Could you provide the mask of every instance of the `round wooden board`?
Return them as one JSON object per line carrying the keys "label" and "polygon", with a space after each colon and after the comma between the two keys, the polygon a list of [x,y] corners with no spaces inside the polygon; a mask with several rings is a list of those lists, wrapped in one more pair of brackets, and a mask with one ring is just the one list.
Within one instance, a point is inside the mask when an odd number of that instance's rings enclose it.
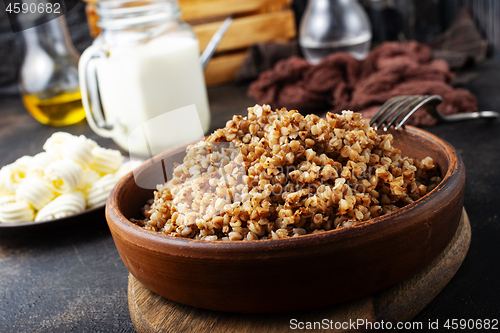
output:
{"label": "round wooden board", "polygon": [[[346,303],[328,307],[305,311],[270,314],[238,314],[212,311],[195,308],[170,301],[150,291],[130,274],[128,288],[128,301],[131,318],[137,332],[260,332],[288,332],[291,327],[291,320],[295,319],[299,322],[321,322],[326,319],[330,323],[355,321],[361,319],[370,322],[382,321],[394,323],[408,321],[417,315],[426,305],[430,303],[447,284],[455,274],[464,260],[469,247],[471,236],[471,230],[469,220],[464,209],[462,217],[457,231],[453,239],[445,250],[431,264],[415,275],[385,290],[367,297]],[[349,331],[341,329],[337,332]]]}

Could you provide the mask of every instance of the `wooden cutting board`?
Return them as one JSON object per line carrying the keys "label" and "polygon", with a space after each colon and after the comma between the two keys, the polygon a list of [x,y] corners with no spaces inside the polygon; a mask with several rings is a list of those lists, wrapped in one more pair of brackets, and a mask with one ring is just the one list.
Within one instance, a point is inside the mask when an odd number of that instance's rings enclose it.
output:
{"label": "wooden cutting board", "polygon": [[[335,323],[348,323],[352,321],[362,320],[373,323],[383,321],[387,323],[406,322],[415,317],[426,305],[430,303],[447,284],[455,274],[466,256],[471,238],[471,230],[468,217],[464,209],[457,232],[447,248],[433,262],[420,272],[390,288],[365,298],[334,306],[305,311],[273,314],[238,314],[219,312],[199,309],[173,302],[150,291],[131,275],[129,275],[128,296],[129,308],[132,321],[137,332],[255,332],[287,332],[300,322],[318,322],[335,327]],[[341,328],[335,332],[350,332],[348,325],[344,324],[345,329]],[[314,332],[322,331],[322,327],[317,326]],[[356,332],[365,331],[360,326]]]}

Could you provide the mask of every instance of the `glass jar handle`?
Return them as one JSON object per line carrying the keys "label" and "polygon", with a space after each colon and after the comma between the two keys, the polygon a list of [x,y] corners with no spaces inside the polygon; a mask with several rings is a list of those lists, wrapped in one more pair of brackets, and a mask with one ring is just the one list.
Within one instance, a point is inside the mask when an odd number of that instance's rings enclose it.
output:
{"label": "glass jar handle", "polygon": [[99,58],[107,58],[107,52],[97,45],[92,45],[85,50],[81,56],[79,62],[79,72],[80,88],[82,96],[82,103],[85,110],[88,123],[94,132],[103,137],[109,138],[114,135],[114,126],[106,123],[99,92],[95,60]]}

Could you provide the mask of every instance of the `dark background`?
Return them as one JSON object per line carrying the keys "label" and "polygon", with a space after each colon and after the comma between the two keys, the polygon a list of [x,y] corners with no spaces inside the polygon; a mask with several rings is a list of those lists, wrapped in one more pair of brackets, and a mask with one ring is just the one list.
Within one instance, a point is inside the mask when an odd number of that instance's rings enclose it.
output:
{"label": "dark background", "polygon": [[[31,237],[0,235],[0,332],[134,332],[127,306],[127,285],[128,271],[121,261],[106,224],[96,226],[86,225],[76,230],[67,230],[55,235],[35,235]],[[498,193],[500,186],[500,119],[493,122],[475,121],[452,124],[442,124],[426,129],[451,143],[460,153],[467,169],[465,207],[470,217],[472,228],[472,240],[469,252],[457,274],[444,289],[413,321],[420,322],[440,320],[441,325],[448,319],[500,319],[500,266],[498,262],[500,255],[500,197]],[[41,126],[24,109],[17,92],[17,76],[23,57],[22,35],[11,32],[4,6],[0,1],[0,147],[0,165],[6,164],[25,154],[34,154],[42,150],[43,139],[58,129]],[[405,18],[404,33],[410,38],[428,41],[446,29],[462,3],[468,6],[485,37],[492,43],[491,55],[498,59],[498,46],[493,43],[500,43],[500,18],[493,20],[500,12],[500,1],[464,0],[396,0],[395,4]],[[478,97],[479,110],[489,109],[500,111],[500,63],[491,59],[472,68],[480,75],[464,86]],[[227,85],[208,89],[213,127],[223,126],[229,115],[238,112],[243,113],[246,107],[255,102],[246,97],[246,86]],[[66,17],[73,42],[81,53],[91,42],[85,17],[84,4],[80,3]],[[116,148],[111,140],[100,138],[89,130],[85,122],[66,129],[74,134],[86,134],[108,148]],[[405,3],[417,4],[415,25],[408,24],[408,12],[403,12]],[[295,1],[294,6],[300,13],[306,1]]]}
{"label": "dark background", "polygon": [[[19,70],[23,60],[24,54],[24,49],[22,32],[14,33],[12,32],[3,1],[0,1],[0,96],[16,96],[19,94],[17,84]],[[72,41],[79,52],[82,53],[92,42],[89,32],[85,12],[85,3],[81,1],[65,15]]]}
{"label": "dark background", "polygon": [[[426,41],[433,39],[445,30],[450,24],[460,8],[464,6],[469,9],[483,35],[491,44],[491,54],[500,62],[500,1],[496,0],[398,0],[391,1],[386,0],[358,0],[369,13],[372,6],[372,2],[377,1],[396,10],[402,19],[402,27],[405,38]],[[0,96],[14,96],[18,95],[17,79],[24,52],[22,33],[12,33],[3,1],[0,1]],[[66,18],[72,40],[77,49],[80,53],[92,43],[87,24],[85,13],[85,4],[81,0],[75,7],[66,14]],[[294,0],[293,7],[296,13],[298,29],[301,16],[307,4],[307,0]],[[386,18],[383,22],[388,22],[391,20]]]}
{"label": "dark background", "polygon": [[[58,232],[12,235],[0,233],[0,333],[39,332],[134,332],[127,305],[127,287],[128,271],[119,256],[102,214],[97,218],[89,218],[83,223],[70,225]],[[457,123],[444,123],[425,129],[446,140],[458,150],[466,167],[465,206],[471,222],[472,238],[469,251],[460,269],[440,294],[414,318],[414,322],[440,321],[440,329],[432,332],[488,332],[483,330],[445,330],[443,325],[447,319],[500,319],[500,266],[498,262],[500,255],[500,171],[500,119],[491,122],[480,120]],[[0,166],[9,163],[23,155],[40,152],[44,141],[52,133],[61,129],[41,125],[26,112],[19,98],[0,98]],[[213,128],[220,127],[234,114],[244,114],[247,107],[256,103],[246,96],[247,85],[229,84],[208,89]],[[479,109],[500,110],[500,64],[490,59],[477,66],[478,78],[464,86],[477,96]],[[76,135],[84,134],[107,148],[117,148],[111,140],[98,137],[84,121],[62,129]],[[313,292],[321,292],[321,287],[309,286]],[[290,318],[295,318],[295,314],[284,314]]]}

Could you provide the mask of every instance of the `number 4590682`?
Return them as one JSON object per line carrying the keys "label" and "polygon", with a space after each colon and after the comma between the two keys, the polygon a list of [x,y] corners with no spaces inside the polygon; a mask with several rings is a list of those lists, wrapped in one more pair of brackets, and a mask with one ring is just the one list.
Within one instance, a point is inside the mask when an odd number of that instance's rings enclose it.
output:
{"label": "number 4590682", "polygon": [[498,319],[475,319],[477,320],[471,319],[447,319],[443,327],[447,329],[458,330],[456,329],[465,330],[465,329],[472,330],[499,330],[498,323]]}
{"label": "number 4590682", "polygon": [[11,13],[17,14],[22,13],[49,13],[61,14],[61,7],[60,3],[53,3],[48,2],[46,3],[9,3],[6,8],[6,12]]}

